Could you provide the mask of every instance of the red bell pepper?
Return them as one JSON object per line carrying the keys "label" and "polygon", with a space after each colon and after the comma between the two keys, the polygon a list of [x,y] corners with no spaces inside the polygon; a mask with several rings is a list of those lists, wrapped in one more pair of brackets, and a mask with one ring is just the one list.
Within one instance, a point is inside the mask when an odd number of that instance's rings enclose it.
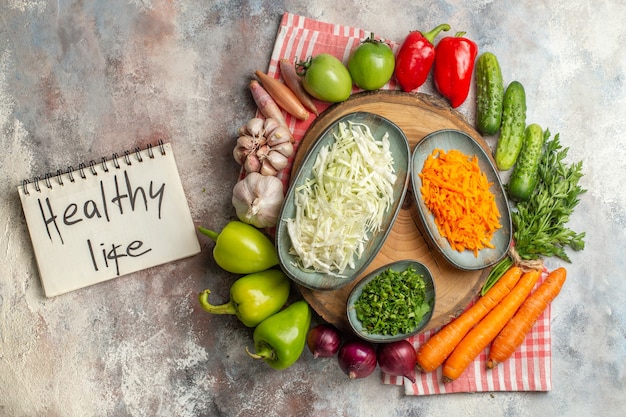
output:
{"label": "red bell pepper", "polygon": [[465,32],[459,32],[453,37],[446,37],[440,40],[435,49],[434,74],[434,80],[437,90],[450,101],[451,106],[455,108],[461,105],[468,96],[476,57],[478,53],[478,46],[472,41],[464,37]]}
{"label": "red bell pepper", "polygon": [[418,31],[411,31],[406,37],[397,54],[395,72],[395,76],[402,90],[406,92],[412,91],[423,85],[429,74],[435,59],[435,53],[434,38],[442,31],[448,31],[451,27],[447,24],[440,24],[432,30],[425,33]]}

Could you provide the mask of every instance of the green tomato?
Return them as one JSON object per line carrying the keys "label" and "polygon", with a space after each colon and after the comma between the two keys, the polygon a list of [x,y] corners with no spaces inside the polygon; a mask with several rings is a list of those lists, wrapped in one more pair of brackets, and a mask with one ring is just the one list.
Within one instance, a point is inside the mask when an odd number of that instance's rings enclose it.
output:
{"label": "green tomato", "polygon": [[373,39],[373,35],[364,41],[352,52],[348,62],[348,69],[352,79],[356,85],[364,90],[376,90],[382,87],[391,79],[395,66],[395,58],[392,49],[385,43],[381,41]]}
{"label": "green tomato", "polygon": [[348,71],[344,64],[338,59],[332,55],[326,53],[322,53],[300,64],[300,68],[305,71],[302,77],[303,86],[308,93],[314,97],[322,101],[334,103],[345,101],[349,98],[352,90],[352,80]]}

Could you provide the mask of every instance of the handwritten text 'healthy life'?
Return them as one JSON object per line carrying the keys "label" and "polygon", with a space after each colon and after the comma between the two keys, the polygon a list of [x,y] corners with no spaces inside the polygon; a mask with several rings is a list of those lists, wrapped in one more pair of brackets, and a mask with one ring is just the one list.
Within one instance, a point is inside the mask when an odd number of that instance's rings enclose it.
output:
{"label": "handwritten text 'healthy life'", "polygon": [[[161,219],[162,207],[166,183],[157,184],[151,181],[146,186],[134,186],[128,173],[125,169],[121,179],[116,175],[105,177],[112,182],[106,188],[103,180],[99,181],[99,192],[93,190],[97,194],[95,198],[88,198],[83,201],[72,202],[63,207],[54,207],[49,198],[38,200],[43,222],[48,236],[52,244],[59,243],[64,246],[64,231],[71,233],[73,227],[89,222],[104,220],[108,223],[115,222],[116,218],[140,211],[144,213],[151,213]],[[125,258],[135,258],[144,255],[152,250],[146,243],[138,239],[123,243],[115,242],[93,242],[88,238],[85,243],[85,247],[91,260],[92,265],[95,271],[115,267],[117,275],[120,275],[120,259]]]}

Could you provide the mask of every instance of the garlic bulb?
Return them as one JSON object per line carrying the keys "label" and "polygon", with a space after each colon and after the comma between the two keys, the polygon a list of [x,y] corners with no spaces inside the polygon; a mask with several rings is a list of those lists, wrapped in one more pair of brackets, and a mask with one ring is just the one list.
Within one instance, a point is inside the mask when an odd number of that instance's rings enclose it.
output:
{"label": "garlic bulb", "polygon": [[257,172],[250,172],[242,179],[236,183],[233,189],[232,202],[239,220],[259,228],[272,227],[276,225],[278,217],[284,198],[283,184],[281,180],[274,176],[263,175]]}
{"label": "garlic bulb", "polygon": [[237,144],[233,151],[234,158],[238,163],[242,165],[247,173],[254,172],[258,172],[264,175],[269,175],[274,176],[287,166],[289,157],[293,155],[294,151],[292,135],[288,128],[281,125],[274,118],[268,118],[264,120],[259,118],[252,118],[243,126],[238,131],[239,136],[237,140]]}

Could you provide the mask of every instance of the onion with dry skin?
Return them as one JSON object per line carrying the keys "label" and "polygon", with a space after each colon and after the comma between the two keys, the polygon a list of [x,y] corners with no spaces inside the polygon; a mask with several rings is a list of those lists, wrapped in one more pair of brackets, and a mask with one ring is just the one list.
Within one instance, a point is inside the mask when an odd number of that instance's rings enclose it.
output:
{"label": "onion with dry skin", "polygon": [[242,165],[247,173],[254,172],[258,172],[263,175],[276,175],[288,165],[288,159],[294,152],[293,141],[293,137],[290,131],[287,127],[283,126],[276,120],[272,118],[268,118],[264,120],[260,118],[252,118],[243,126],[239,129],[237,143],[233,151],[234,158],[238,163]]}

